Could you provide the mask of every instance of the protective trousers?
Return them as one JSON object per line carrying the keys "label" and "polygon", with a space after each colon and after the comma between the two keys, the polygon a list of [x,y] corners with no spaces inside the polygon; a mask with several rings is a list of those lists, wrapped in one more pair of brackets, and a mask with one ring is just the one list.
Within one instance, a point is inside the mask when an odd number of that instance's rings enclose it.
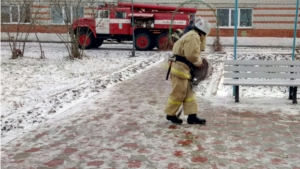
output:
{"label": "protective trousers", "polygon": [[165,113],[170,116],[175,116],[177,112],[181,105],[182,103],[183,105],[183,110],[185,115],[193,114],[197,114],[198,112],[198,108],[195,93],[192,89],[191,82],[187,79],[181,78],[170,73],[170,77],[172,85],[172,91],[169,97],[168,102],[165,108]]}

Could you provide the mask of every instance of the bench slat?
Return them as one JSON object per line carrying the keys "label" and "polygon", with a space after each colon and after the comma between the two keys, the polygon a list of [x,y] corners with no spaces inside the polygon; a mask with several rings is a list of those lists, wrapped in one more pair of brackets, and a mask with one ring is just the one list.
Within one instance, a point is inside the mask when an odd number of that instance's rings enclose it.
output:
{"label": "bench slat", "polygon": [[300,79],[300,74],[292,74],[288,73],[282,74],[284,73],[224,73],[224,78],[291,78]]}
{"label": "bench slat", "polygon": [[235,79],[224,79],[223,85],[233,85],[250,86],[300,86],[300,80],[267,80],[255,80]]}
{"label": "bench slat", "polygon": [[226,60],[225,62],[224,60],[224,65],[273,65],[280,66],[278,65],[294,66],[300,66],[300,62],[298,61],[269,61],[253,60]]}
{"label": "bench slat", "polygon": [[300,67],[261,67],[245,66],[225,66],[224,69],[224,71],[246,71],[261,72],[259,71],[266,72],[300,72]]}

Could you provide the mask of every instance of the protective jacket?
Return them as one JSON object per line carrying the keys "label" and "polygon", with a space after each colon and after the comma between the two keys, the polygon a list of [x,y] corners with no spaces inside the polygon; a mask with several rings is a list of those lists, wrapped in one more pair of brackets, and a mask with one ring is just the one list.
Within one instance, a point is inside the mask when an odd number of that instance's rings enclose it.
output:
{"label": "protective jacket", "polygon": [[170,77],[172,85],[172,91],[170,94],[167,104],[165,108],[165,113],[170,116],[174,116],[178,110],[183,103],[183,108],[184,114],[188,115],[193,114],[197,114],[198,112],[197,102],[196,100],[195,93],[192,89],[191,81],[191,69],[193,65],[199,67],[202,63],[202,59],[200,58],[201,46],[201,42],[199,34],[194,30],[192,30],[182,36],[174,45],[172,53],[176,56],[177,54],[176,60],[180,57],[180,60],[184,60],[188,61],[188,65],[184,62],[178,60],[172,63],[172,66],[170,72]]}
{"label": "protective jacket", "polygon": [[[194,30],[192,30],[182,36],[174,45],[172,51],[174,55],[178,55],[186,58],[186,59],[197,67],[201,65],[202,63],[202,59],[198,56],[200,56],[201,50],[200,45],[201,47],[201,42],[199,34]],[[170,73],[181,78],[188,79],[192,78],[191,77],[190,70],[189,66],[182,62],[176,62],[173,63]]]}

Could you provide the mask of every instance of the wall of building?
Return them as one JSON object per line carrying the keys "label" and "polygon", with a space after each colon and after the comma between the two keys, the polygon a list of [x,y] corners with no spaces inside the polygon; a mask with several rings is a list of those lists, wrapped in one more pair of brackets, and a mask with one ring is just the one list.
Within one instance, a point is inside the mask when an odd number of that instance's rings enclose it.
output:
{"label": "wall of building", "polygon": [[[247,37],[293,37],[293,33],[296,6],[295,0],[284,0],[286,1],[278,0],[239,0],[239,8],[248,8],[253,9],[252,19],[253,23],[252,27],[246,28],[242,27],[238,28],[238,36]],[[50,7],[51,1],[42,1],[31,3],[31,15],[37,23],[35,27],[25,24],[21,25],[17,24],[1,24],[1,30],[3,33],[3,26],[9,27],[9,31],[15,32],[13,31],[22,30],[31,32],[48,33],[63,33],[67,32],[67,28],[62,24],[55,24],[51,23],[51,9]],[[234,0],[205,0],[204,3],[195,3],[187,4],[184,6],[195,7],[195,5],[198,9],[196,16],[200,16],[208,20],[212,25],[212,30],[210,36],[215,36],[217,32],[216,25],[216,18],[214,12],[220,8],[234,8]],[[183,0],[151,0],[151,3],[164,4],[178,6]],[[229,37],[234,35],[234,31],[233,27],[220,27],[220,36],[227,36]],[[85,4],[84,11],[84,16],[90,16],[94,10],[93,5],[89,5]],[[1,5],[10,4],[18,4],[18,1],[3,0]],[[149,1],[143,0],[133,0],[137,3],[149,3]],[[106,0],[106,2],[117,2],[113,0]],[[298,28],[300,28],[300,18],[298,21]],[[300,31],[297,32],[297,37],[300,37]],[[209,4],[213,9],[210,8],[206,5]],[[87,4],[90,1],[86,0]]]}
{"label": "wall of building", "polygon": [[[243,9],[244,8],[249,8],[253,10],[252,18],[253,22],[253,26],[250,28],[244,28],[242,27],[238,28],[238,36],[255,37],[293,37],[294,30],[294,22],[296,10],[295,5],[295,1],[291,2],[292,1],[265,0],[258,1],[260,3],[254,2],[248,2],[239,0],[239,8]],[[202,8],[198,8],[197,15],[207,19],[212,23],[213,27],[216,27],[216,21],[215,16],[212,11],[208,8],[203,6]],[[217,9],[220,8],[234,8],[234,3],[227,3],[233,1],[225,0],[219,0],[220,3],[212,4],[213,7]],[[220,36],[234,36],[234,28],[224,28],[220,27]],[[215,28],[212,32],[212,36],[216,34]],[[298,20],[298,28],[300,28],[300,20]],[[296,36],[300,36],[300,31],[298,31]]]}

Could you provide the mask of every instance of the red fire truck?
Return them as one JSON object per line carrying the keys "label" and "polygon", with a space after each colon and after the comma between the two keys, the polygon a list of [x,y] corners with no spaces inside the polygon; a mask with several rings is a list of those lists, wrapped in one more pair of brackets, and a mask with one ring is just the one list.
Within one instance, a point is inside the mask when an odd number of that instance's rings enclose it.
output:
{"label": "red fire truck", "polygon": [[[138,50],[151,50],[156,47],[159,49],[167,38],[173,13],[178,8],[174,6],[165,6],[153,4],[133,4],[134,12],[132,13],[132,4],[130,3],[119,2],[117,6],[110,6],[107,4],[98,7],[96,17],[86,17],[77,19],[73,23],[73,28],[75,35],[78,29],[79,30],[78,43],[80,48],[83,48],[85,42],[85,49],[96,48],[102,45],[103,41],[109,39],[115,40],[119,42],[124,41],[132,41],[132,32],[134,30],[135,42],[135,48]],[[178,10],[174,17],[172,31],[179,29],[183,29],[188,25],[191,18],[191,15],[196,13],[197,9],[193,8],[181,7]],[[132,28],[132,15],[134,19],[134,29]]]}

